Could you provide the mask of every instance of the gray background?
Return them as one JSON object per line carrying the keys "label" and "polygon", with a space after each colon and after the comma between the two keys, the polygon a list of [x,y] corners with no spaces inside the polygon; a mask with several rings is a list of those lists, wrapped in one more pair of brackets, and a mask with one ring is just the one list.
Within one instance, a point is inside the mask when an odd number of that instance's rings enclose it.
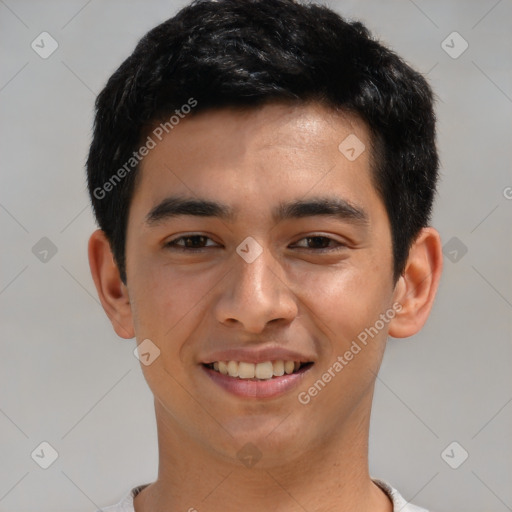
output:
{"label": "gray background", "polygon": [[[1,138],[0,224],[2,233],[0,279],[1,350],[0,367],[0,511],[85,512],[116,502],[130,487],[156,478],[157,448],[152,398],[133,352],[135,341],[118,340],[99,304],[89,271],[86,250],[88,236],[95,227],[85,189],[84,164],[90,138],[94,98],[110,75],[148,29],[174,14],[186,2],[98,0],[0,0],[0,80]],[[442,178],[433,223],[440,231],[446,247],[445,269],[434,310],[423,332],[408,340],[391,340],[377,384],[371,434],[371,473],[396,485],[406,498],[440,512],[463,510],[467,512],[512,510],[512,379],[511,375],[512,293],[512,199],[511,150],[512,72],[511,70],[512,0],[450,1],[364,1],[333,1],[328,4],[348,17],[361,19],[381,39],[428,77],[437,95]],[[30,46],[43,30],[49,32],[60,46],[49,58],[43,60]],[[60,456],[44,471],[30,456],[43,440],[51,444]],[[455,30],[470,44],[467,50],[455,60],[440,45]],[[452,466],[460,462],[463,448],[470,456],[458,469],[452,469],[440,455],[453,440],[463,446],[447,451]],[[58,250],[43,257],[47,237]],[[452,53],[461,49],[461,41],[448,39]]]}

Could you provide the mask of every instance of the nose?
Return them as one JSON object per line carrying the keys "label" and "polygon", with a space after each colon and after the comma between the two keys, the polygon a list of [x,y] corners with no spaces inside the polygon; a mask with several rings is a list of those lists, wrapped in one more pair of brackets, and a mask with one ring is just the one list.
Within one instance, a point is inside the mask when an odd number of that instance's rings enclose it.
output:
{"label": "nose", "polygon": [[252,333],[262,333],[269,323],[287,325],[297,316],[298,310],[296,299],[293,292],[286,283],[282,272],[268,249],[264,248],[262,253],[250,264],[236,254],[234,256],[235,260],[233,271],[227,274],[223,289],[214,308],[217,320],[227,326],[237,325],[245,331]]}

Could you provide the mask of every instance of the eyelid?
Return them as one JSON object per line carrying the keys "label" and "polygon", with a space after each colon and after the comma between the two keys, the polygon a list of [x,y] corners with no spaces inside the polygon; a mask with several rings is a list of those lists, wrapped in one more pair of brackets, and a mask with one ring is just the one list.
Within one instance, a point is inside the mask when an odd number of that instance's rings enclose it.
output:
{"label": "eyelid", "polygon": [[203,237],[213,242],[218,245],[211,237],[203,233],[192,232],[190,233],[185,233],[168,240],[164,243],[164,247],[176,247],[179,249],[190,250],[188,251],[194,250],[198,250],[205,249],[208,247],[213,247],[210,245],[206,245],[205,247],[195,248],[188,248],[183,245],[177,245],[176,242],[181,240],[187,238]]}
{"label": "eyelid", "polygon": [[302,237],[292,244],[295,245],[299,242],[306,239],[311,238],[324,238],[328,240],[337,244],[335,247],[328,247],[316,249],[312,248],[304,247],[299,247],[309,250],[317,252],[326,251],[333,251],[343,247],[347,247],[347,243],[336,239],[326,234],[320,233],[315,233],[311,234],[308,234]]}

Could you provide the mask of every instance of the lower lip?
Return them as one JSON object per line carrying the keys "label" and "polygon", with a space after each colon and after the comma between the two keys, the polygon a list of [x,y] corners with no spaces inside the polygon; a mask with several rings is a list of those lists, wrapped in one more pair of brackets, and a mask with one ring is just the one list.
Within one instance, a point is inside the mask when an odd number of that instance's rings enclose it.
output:
{"label": "lower lip", "polygon": [[247,398],[273,398],[284,394],[300,384],[305,375],[310,369],[312,365],[300,369],[298,372],[266,380],[255,380],[235,378],[224,375],[201,364],[203,369],[206,373],[214,382],[227,391],[237,396]]}

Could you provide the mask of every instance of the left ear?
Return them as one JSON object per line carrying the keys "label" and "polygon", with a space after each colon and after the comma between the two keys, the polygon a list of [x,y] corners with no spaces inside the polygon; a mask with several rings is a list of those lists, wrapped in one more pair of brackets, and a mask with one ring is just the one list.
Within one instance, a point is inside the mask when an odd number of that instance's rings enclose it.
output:
{"label": "left ear", "polygon": [[394,302],[399,303],[401,307],[389,324],[389,335],[398,338],[409,337],[420,331],[429,316],[438,287],[443,266],[442,245],[439,233],[434,228],[426,227],[421,230],[410,249],[405,269],[395,285]]}

